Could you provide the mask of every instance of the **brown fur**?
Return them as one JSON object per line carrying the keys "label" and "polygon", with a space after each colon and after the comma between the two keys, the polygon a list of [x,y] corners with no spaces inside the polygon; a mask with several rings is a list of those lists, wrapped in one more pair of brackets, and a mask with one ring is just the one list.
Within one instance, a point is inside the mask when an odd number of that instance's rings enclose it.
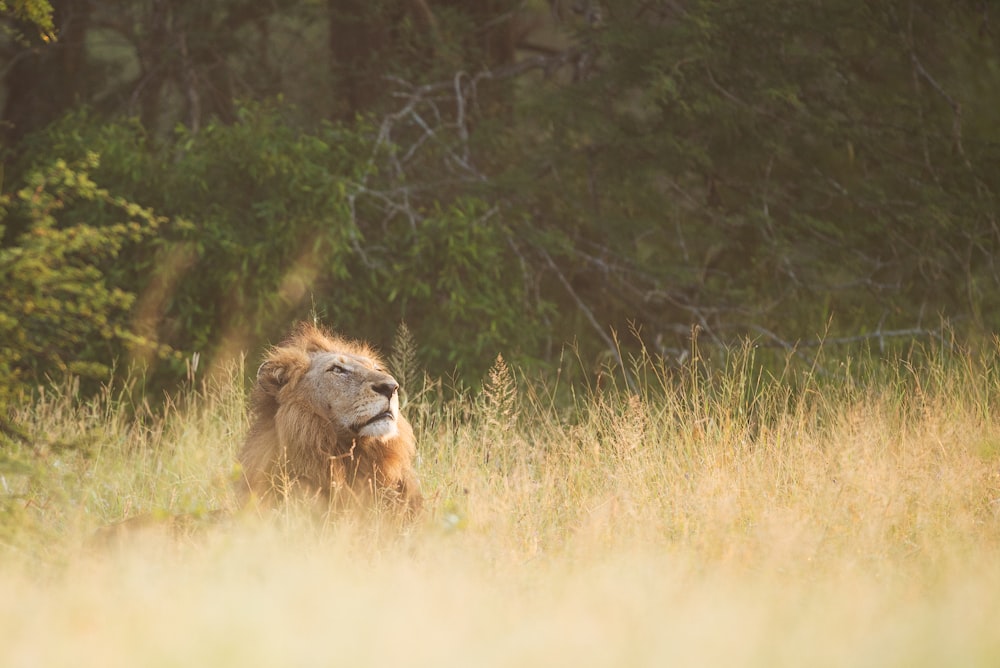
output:
{"label": "brown fur", "polygon": [[[400,414],[395,421],[396,433],[390,437],[363,436],[345,426],[344,405],[353,408],[387,400],[372,388],[396,385],[376,353],[367,344],[346,340],[309,323],[301,323],[287,339],[267,353],[252,394],[253,422],[239,458],[242,465],[245,484],[240,486],[244,503],[252,498],[272,503],[290,495],[312,497],[331,506],[387,504],[411,513],[419,509],[423,501],[414,469],[415,441],[411,426]],[[336,392],[332,392],[322,369],[313,368],[331,357],[323,353],[346,354],[355,365],[350,376]]]}

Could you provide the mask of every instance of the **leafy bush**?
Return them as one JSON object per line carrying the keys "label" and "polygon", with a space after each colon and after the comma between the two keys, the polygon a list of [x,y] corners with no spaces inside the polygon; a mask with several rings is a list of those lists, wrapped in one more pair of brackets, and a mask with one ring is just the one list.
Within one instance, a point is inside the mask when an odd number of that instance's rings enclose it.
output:
{"label": "leafy bush", "polygon": [[[0,419],[15,395],[45,376],[71,373],[86,379],[107,380],[114,360],[121,352],[152,345],[133,331],[128,315],[136,295],[109,280],[104,266],[118,258],[124,248],[148,238],[165,226],[166,219],[139,205],[97,186],[89,174],[100,165],[97,154],[89,153],[80,162],[55,161],[50,167],[30,173],[23,188],[0,198],[0,224],[12,217],[23,230],[10,245],[0,248]],[[59,222],[65,211],[81,205],[101,208],[118,221],[101,227],[79,222]]]}
{"label": "leafy bush", "polygon": [[[306,133],[287,121],[283,104],[244,105],[234,124],[211,123],[195,134],[180,127],[169,141],[153,142],[136,122],[103,123],[84,112],[71,115],[29,140],[33,162],[48,156],[83,156],[93,150],[104,156],[95,172],[100,180],[115,183],[124,195],[191,224],[159,228],[153,239],[104,267],[113,287],[137,293],[133,317],[141,334],[173,349],[198,352],[204,362],[258,347],[283,335],[292,320],[318,315],[340,331],[388,346],[399,322],[406,320],[421,343],[422,362],[435,373],[450,373],[458,366],[463,377],[478,378],[500,349],[511,355],[530,349],[544,306],[525,299],[525,283],[509,230],[495,209],[481,199],[444,188],[427,195],[382,173],[379,166],[397,147],[377,138],[377,129],[362,121],[350,126],[326,123]],[[100,229],[113,224],[113,213],[99,202],[78,198],[65,204],[66,218],[91,222]],[[174,357],[157,372],[164,382],[184,373],[184,360]],[[404,212],[394,193],[412,190]]]}

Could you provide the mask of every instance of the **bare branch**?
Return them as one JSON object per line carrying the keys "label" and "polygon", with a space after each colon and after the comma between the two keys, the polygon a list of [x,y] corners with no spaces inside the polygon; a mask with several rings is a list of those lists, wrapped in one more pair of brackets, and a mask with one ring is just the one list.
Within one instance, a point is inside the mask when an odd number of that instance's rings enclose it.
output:
{"label": "bare branch", "polygon": [[636,386],[624,363],[617,345],[600,324],[591,310],[576,292],[547,252],[539,247],[539,250],[559,280],[595,331],[604,342],[622,370],[623,375],[630,390],[635,391]]}
{"label": "bare branch", "polygon": [[950,95],[946,91],[925,68],[913,50],[910,55],[913,66],[923,79],[928,82],[939,95],[944,98],[951,108],[953,113],[952,131],[956,150],[962,158],[966,166],[971,169],[972,165],[964,151],[962,135],[962,105]]}
{"label": "bare branch", "polygon": [[[919,338],[923,337],[945,341],[939,332],[924,328],[913,328],[893,330],[880,330],[870,333],[843,337],[823,338],[792,343],[781,339],[772,332],[758,325],[752,325],[752,330],[764,335],[773,342],[774,347],[780,347],[800,355],[798,348],[815,348],[827,345],[842,345],[874,340],[879,340],[880,348],[884,349],[885,339],[906,338]],[[802,357],[807,360],[810,358]]]}

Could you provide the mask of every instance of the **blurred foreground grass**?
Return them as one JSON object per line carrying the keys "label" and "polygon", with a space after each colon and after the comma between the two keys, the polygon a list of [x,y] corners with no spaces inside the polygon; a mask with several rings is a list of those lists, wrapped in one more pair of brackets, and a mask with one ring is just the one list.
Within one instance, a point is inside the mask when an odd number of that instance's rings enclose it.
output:
{"label": "blurred foreground grass", "polygon": [[[184,393],[160,416],[145,415],[110,392],[91,401],[78,400],[72,386],[48,392],[16,418],[33,437],[32,444],[6,444],[0,460],[0,666],[359,665],[775,665],[984,666],[1000,664],[1000,378],[996,349],[975,355],[931,349],[892,361],[843,361],[805,370],[763,373],[747,348],[715,366],[698,361],[675,370],[644,357],[633,364],[634,389],[568,387],[519,379],[499,359],[479,395],[445,399],[434,382],[414,383],[407,411],[418,432],[421,472],[431,509],[423,523],[401,536],[374,518],[352,518],[319,527],[300,508],[217,523],[207,518],[213,509],[231,510],[235,452],[247,424],[241,369]],[[93,532],[111,522],[143,513],[165,518],[184,512],[194,523],[179,533],[153,527],[109,545],[95,545]]]}

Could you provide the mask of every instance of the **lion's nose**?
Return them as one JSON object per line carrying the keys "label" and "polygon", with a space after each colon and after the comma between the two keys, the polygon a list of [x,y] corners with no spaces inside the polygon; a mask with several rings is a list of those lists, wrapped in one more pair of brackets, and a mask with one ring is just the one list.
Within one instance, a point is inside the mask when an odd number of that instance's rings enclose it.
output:
{"label": "lion's nose", "polygon": [[372,384],[372,389],[377,393],[389,399],[397,392],[399,385],[393,381],[376,382]]}

